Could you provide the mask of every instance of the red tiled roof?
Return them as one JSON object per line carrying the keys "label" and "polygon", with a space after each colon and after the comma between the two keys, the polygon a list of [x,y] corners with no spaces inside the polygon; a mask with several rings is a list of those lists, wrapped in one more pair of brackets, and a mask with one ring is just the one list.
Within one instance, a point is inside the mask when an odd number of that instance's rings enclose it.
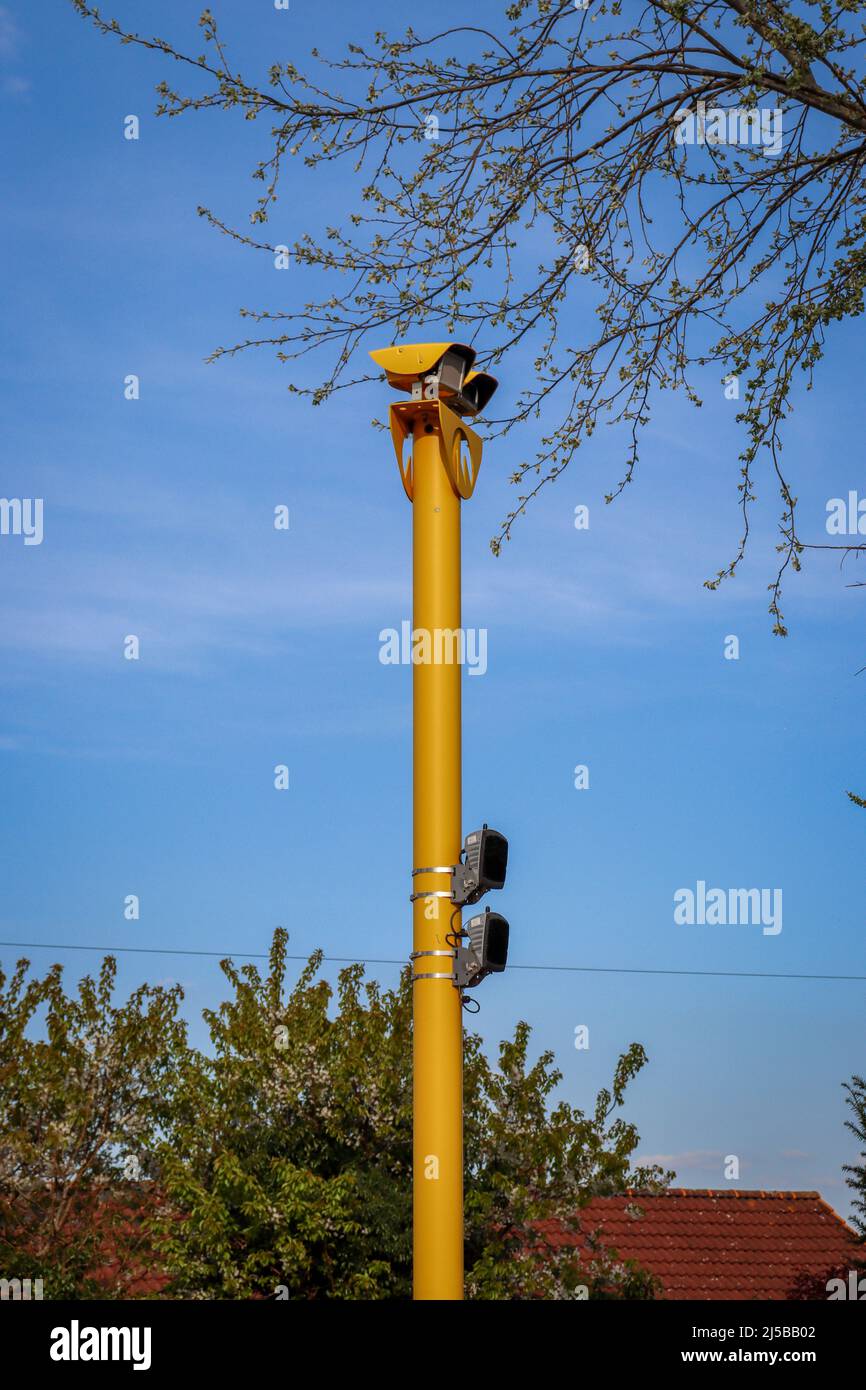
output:
{"label": "red tiled roof", "polygon": [[863,1246],[854,1246],[854,1233],[816,1192],[669,1189],[660,1194],[629,1193],[619,1196],[593,1198],[581,1214],[581,1232],[571,1232],[553,1220],[538,1223],[552,1245],[585,1247],[586,1236],[597,1231],[601,1245],[625,1259],[633,1259],[660,1279],[666,1299],[760,1299],[783,1300],[799,1296],[827,1296],[823,1293],[801,1291],[817,1279],[851,1269],[864,1254]]}

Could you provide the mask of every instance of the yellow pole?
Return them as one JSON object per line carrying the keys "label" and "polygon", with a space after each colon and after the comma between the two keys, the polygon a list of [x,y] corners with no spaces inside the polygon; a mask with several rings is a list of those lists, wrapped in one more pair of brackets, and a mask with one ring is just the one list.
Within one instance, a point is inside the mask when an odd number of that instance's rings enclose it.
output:
{"label": "yellow pole", "polygon": [[418,1300],[462,1300],[463,1294],[462,1002],[455,984],[456,958],[454,929],[462,931],[452,900],[452,870],[461,854],[461,622],[460,501],[472,496],[482,457],[482,441],[463,419],[481,412],[496,390],[497,381],[487,373],[471,370],[476,354],[470,345],[450,342],[393,345],[370,353],[394,389],[412,398],[390,405],[390,428],[403,487],[413,506],[413,705],[414,720],[413,1011],[413,1209],[414,1297]]}
{"label": "yellow pole", "polygon": [[[428,659],[413,666],[414,753],[414,867],[440,870],[413,877],[413,892],[423,894],[413,904],[414,952],[448,951],[451,926],[450,877],[445,868],[458,862],[461,846],[461,665],[456,661],[436,660],[435,633],[456,633],[461,626],[460,501],[443,464],[438,423],[432,413],[420,412],[413,423],[413,629],[429,635]],[[414,985],[413,1122],[414,1294],[416,1300],[460,1300],[463,1296],[462,1012],[460,993],[449,978],[416,978]],[[451,975],[455,961],[447,955],[415,955],[414,975]],[[447,637],[439,647],[440,658],[450,651]],[[459,913],[453,925],[459,930]]]}

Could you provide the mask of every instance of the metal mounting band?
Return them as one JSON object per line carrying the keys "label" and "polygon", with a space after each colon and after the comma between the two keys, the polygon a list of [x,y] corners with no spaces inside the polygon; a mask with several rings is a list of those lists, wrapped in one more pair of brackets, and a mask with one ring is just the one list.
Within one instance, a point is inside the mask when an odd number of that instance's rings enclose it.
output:
{"label": "metal mounting band", "polygon": [[424,890],[410,895],[409,902],[413,902],[417,899],[431,897],[445,897],[452,901],[452,895],[451,890]]}
{"label": "metal mounting band", "polygon": [[[456,950],[432,949],[422,951],[412,952],[409,959],[413,961],[423,956],[446,956],[456,961]],[[454,982],[457,975],[453,972],[430,972],[426,973],[413,974],[412,981],[427,979],[444,979]]]}
{"label": "metal mounting band", "polygon": [[412,877],[420,874],[433,873],[453,873],[456,866],[452,865],[446,866],[432,866],[417,868],[413,868],[411,872]]}

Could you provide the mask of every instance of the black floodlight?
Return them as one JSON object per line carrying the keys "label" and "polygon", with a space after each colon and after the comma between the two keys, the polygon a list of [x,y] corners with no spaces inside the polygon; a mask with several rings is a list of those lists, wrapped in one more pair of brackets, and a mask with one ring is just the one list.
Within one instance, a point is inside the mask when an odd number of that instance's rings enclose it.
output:
{"label": "black floodlight", "polygon": [[466,376],[456,401],[450,403],[459,414],[473,416],[482,412],[497,389],[498,381],[487,372],[471,371]]}
{"label": "black floodlight", "polygon": [[457,988],[471,988],[477,985],[489,974],[504,972],[507,962],[509,935],[509,922],[502,916],[486,908],[483,913],[471,919],[466,925],[469,938],[468,947],[458,947],[455,974],[455,984]]}
{"label": "black floodlight", "polygon": [[474,416],[480,413],[492,397],[498,386],[497,380],[486,372],[467,370],[472,363],[458,351],[451,350],[444,355],[438,367],[438,395],[460,416]]}
{"label": "black floodlight", "polygon": [[467,369],[471,364],[472,358],[467,356],[465,350],[458,345],[445,353],[439,362],[437,372],[439,394],[446,398],[450,395],[460,395]]}
{"label": "black floodlight", "polygon": [[455,904],[460,906],[476,902],[486,892],[492,889],[501,889],[505,884],[508,853],[508,841],[502,834],[489,828],[486,824],[481,829],[469,833],[465,839],[460,863],[455,866],[452,875],[452,898]]}

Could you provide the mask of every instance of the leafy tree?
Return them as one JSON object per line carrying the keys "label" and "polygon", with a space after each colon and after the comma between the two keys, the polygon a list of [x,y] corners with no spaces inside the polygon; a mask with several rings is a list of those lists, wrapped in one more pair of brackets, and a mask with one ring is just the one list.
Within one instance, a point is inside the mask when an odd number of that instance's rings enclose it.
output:
{"label": "leafy tree", "polygon": [[846,1120],[846,1127],[855,1137],[861,1145],[860,1163],[844,1166],[843,1170],[846,1174],[846,1182],[855,1194],[853,1201],[854,1213],[852,1220],[862,1243],[866,1243],[866,1080],[855,1074],[848,1083],[844,1083],[846,1102],[852,1112],[852,1117]]}
{"label": "leafy tree", "polygon": [[625,1188],[658,1189],[671,1176],[654,1167],[631,1172],[630,1159],[640,1139],[633,1125],[613,1116],[622,1105],[625,1088],[647,1061],[643,1048],[635,1043],[618,1062],[611,1091],[602,1089],[589,1116],[562,1102],[551,1108],[551,1095],[561,1079],[550,1052],[543,1053],[533,1065],[528,1060],[529,1026],[520,1022],[513,1039],[500,1045],[498,1067],[492,1067],[474,1037],[466,1073],[467,1263],[469,1290],[479,1297],[540,1296],[557,1299],[574,1297],[581,1285],[596,1296],[652,1297],[657,1285],[645,1273],[602,1248],[594,1231],[583,1231],[590,1249],[581,1263],[572,1250],[553,1239],[546,1223],[553,1220],[555,1230],[581,1231],[580,1210],[592,1196],[622,1192]]}
{"label": "leafy tree", "polygon": [[[862,1163],[843,1166],[847,1184],[854,1192],[852,1224],[859,1234],[858,1246],[866,1242],[866,1080],[856,1075],[842,1087],[846,1093],[846,1103],[853,1111],[853,1118],[845,1120],[845,1126],[863,1146],[860,1156]],[[855,1245],[847,1258],[828,1266],[823,1271],[799,1274],[786,1296],[790,1300],[827,1301],[834,1281],[840,1281],[847,1293],[850,1269],[866,1270],[866,1259],[857,1257]]]}
{"label": "leafy tree", "polygon": [[131,33],[85,0],[71,2],[101,30],[179,61],[191,89],[160,83],[158,113],[173,116],[215,108],[266,121],[271,139],[253,175],[263,185],[246,229],[237,230],[205,206],[198,210],[216,229],[272,257],[275,246],[263,236],[288,174],[296,205],[298,176],[343,160],[359,178],[356,209],[342,225],[304,231],[288,249],[296,264],[314,272],[312,300],[296,309],[241,309],[256,333],[213,353],[215,358],[265,344],[286,362],[320,346],[329,349],[329,367],[312,394],[317,403],[351,380],[356,347],[373,332],[377,343],[414,336],[438,320],[450,334],[479,340],[484,365],[523,349],[525,387],[494,425],[502,432],[540,415],[543,432],[536,457],[523,462],[512,478],[523,489],[491,544],[497,553],[532,496],[559,475],[602,421],[623,427],[623,466],[606,499],[613,500],[635,476],[640,440],[659,390],[681,390],[697,406],[706,369],[742,390],[738,417],[744,433],[737,488],[742,518],[739,543],[706,587],[734,575],[745,552],[759,480],[766,479],[780,494],[778,568],[769,589],[774,632],[786,634],[780,603],[782,578],[808,548],[861,551],[863,544],[815,545],[799,533],[794,492],[781,460],[782,430],[800,379],[810,388],[830,325],[862,313],[866,270],[864,0],[585,0],[512,0],[498,24],[490,13],[428,36],[375,34],[369,45],[351,44],[342,58],[319,59],[324,74],[304,75],[293,62],[274,61],[264,82],[248,78],[231,62],[210,9],[200,17],[206,52],[191,56],[165,40]]}
{"label": "leafy tree", "polygon": [[314,955],[287,998],[284,994],[286,932],[275,933],[268,975],[263,979],[256,967],[221,963],[235,996],[204,1016],[211,1032],[212,1056],[190,1051],[184,1061],[172,1134],[157,1155],[165,1203],[156,1230],[176,1295],[191,1297],[274,1297],[282,1287],[293,1297],[385,1297],[406,1291],[409,1268],[411,1121],[408,1061],[410,1002],[405,991],[394,995],[368,983],[365,1002],[360,995],[360,967],[341,972],[336,1017],[330,1019],[331,987],[314,979],[321,954]]}
{"label": "leafy tree", "polygon": [[142,986],[120,1007],[112,1003],[117,963],[106,956],[96,980],[85,975],[75,997],[64,992],[61,967],[55,964],[42,979],[28,979],[29,962],[21,959],[9,980],[0,969],[0,1274],[8,1278],[42,1277],[45,1297],[121,1297],[147,1268],[151,1254],[139,1204],[158,1134],[170,1112],[175,1060],[184,1047],[184,1026],[176,1017],[182,990]]}
{"label": "leafy tree", "polygon": [[[143,1275],[161,1277],[160,1296],[184,1298],[408,1298],[411,1284],[411,981],[407,970],[394,991],[363,979],[360,965],[341,970],[336,995],[317,975],[321,954],[313,955],[290,992],[285,987],[287,934],[274,935],[268,972],[221,963],[233,997],[205,1014],[212,1045],[206,1054],[190,1047],[177,1012],[182,990],[140,987],[122,1007],[112,1004],[116,967],[111,957],[69,997],[57,965],[41,979],[28,979],[24,960],[9,981],[0,975],[0,1275],[43,1278],[46,1298],[137,1296]],[[643,1049],[634,1044],[617,1066],[611,1091],[601,1091],[591,1115],[551,1098],[560,1078],[550,1053],[529,1060],[530,1029],[522,1023],[491,1064],[476,1033],[466,1036],[465,1105],[467,1286],[475,1298],[653,1297],[657,1282],[601,1245],[596,1232],[586,1230],[584,1262],[550,1239],[552,1220],[578,1232],[580,1209],[593,1194],[657,1186],[668,1177],[655,1168],[630,1170],[638,1133],[619,1117],[626,1087],[646,1062]]]}
{"label": "leafy tree", "polygon": [[[253,965],[222,964],[234,997],[207,1015],[213,1054],[189,1053],[180,1082],[175,1127],[157,1155],[165,1203],[157,1231],[176,1295],[189,1297],[408,1298],[411,1281],[411,982],[407,971],[394,991],[363,979],[360,965],[341,970],[335,1002],[327,982],[315,979],[321,956],[313,955],[291,992],[285,993],[286,933],[276,931],[266,977]],[[576,1228],[579,1207],[594,1193],[657,1185],[665,1177],[655,1168],[630,1172],[630,1157],[639,1139],[633,1127],[616,1117],[626,1086],[647,1060],[635,1044],[618,1065],[611,1093],[602,1092],[590,1117],[564,1103],[548,1104],[559,1077],[548,1052],[529,1064],[529,1027],[521,1023],[513,1040],[501,1045],[498,1066],[487,1061],[477,1034],[466,1037],[465,1095],[467,1287],[474,1298],[570,1297],[582,1282],[592,1295],[651,1296],[656,1285],[647,1275],[599,1248],[580,1271],[573,1252],[557,1252],[536,1223],[555,1217]]]}

